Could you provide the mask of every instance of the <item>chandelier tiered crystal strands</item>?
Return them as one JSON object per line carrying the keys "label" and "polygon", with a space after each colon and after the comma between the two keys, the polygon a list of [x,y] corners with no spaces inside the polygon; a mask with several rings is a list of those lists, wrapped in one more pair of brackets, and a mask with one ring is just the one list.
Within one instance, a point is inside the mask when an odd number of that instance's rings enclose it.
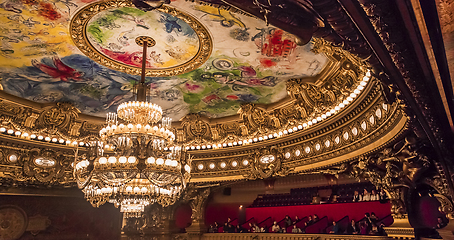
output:
{"label": "chandelier tiered crystal strands", "polygon": [[[106,127],[99,131],[99,139],[90,142],[87,152],[77,157],[74,169],[74,175],[87,200],[94,206],[98,207],[106,202],[114,203],[128,217],[140,217],[146,206],[155,203],[165,206],[174,204],[181,194],[190,178],[190,160],[180,146],[174,144],[175,136],[171,129],[171,118],[162,118],[162,109],[157,105],[147,101],[147,86],[145,82],[145,63],[147,46],[152,41],[147,41],[147,37],[141,37],[137,43],[143,46],[142,77],[141,82],[136,85],[136,100],[120,104],[116,113],[108,113],[106,119]],[[161,124],[157,123],[162,119]]]}

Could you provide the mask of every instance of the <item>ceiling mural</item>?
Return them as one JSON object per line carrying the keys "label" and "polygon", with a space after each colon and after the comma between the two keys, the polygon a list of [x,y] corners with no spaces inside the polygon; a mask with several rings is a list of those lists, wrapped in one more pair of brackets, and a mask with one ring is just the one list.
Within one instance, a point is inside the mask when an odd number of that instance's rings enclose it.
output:
{"label": "ceiling mural", "polygon": [[151,49],[146,65],[147,68],[166,68],[176,66],[192,59],[196,54],[199,48],[199,40],[194,30],[186,23],[180,19],[169,14],[156,11],[146,12],[130,7],[124,7],[102,12],[91,19],[87,26],[87,30],[91,44],[100,52],[115,60],[125,64],[134,66],[141,67],[142,63],[142,47],[135,43],[135,39],[141,36],[152,36],[154,46]]}
{"label": "ceiling mural", "polygon": [[[180,0],[175,0],[169,6],[187,15],[195,18],[210,34],[212,41],[211,54],[196,69],[163,77],[147,77],[146,81],[150,83],[150,101],[162,106],[164,114],[178,120],[190,113],[198,113],[211,117],[221,117],[236,114],[242,102],[271,104],[287,96],[285,81],[290,78],[316,76],[326,65],[328,61],[325,55],[311,52],[311,44],[297,46],[295,37],[258,19],[208,6]],[[140,77],[118,69],[108,68],[86,56],[74,43],[70,37],[69,26],[72,18],[78,11],[94,1],[86,0],[58,1],[34,0],[5,0],[0,5],[0,25],[1,35],[0,56],[1,66],[0,73],[2,89],[11,94],[37,102],[70,102],[84,113],[104,117],[106,112],[115,111],[118,104],[133,99],[132,86]],[[194,27],[177,16],[161,11],[144,12],[130,6],[107,9],[98,13],[91,18],[85,28],[87,45],[91,45],[99,54],[113,62],[135,67],[140,66],[142,48],[135,43],[136,37],[149,36],[155,40],[155,45],[149,48],[147,56],[147,69],[169,69],[194,60],[203,47]]]}

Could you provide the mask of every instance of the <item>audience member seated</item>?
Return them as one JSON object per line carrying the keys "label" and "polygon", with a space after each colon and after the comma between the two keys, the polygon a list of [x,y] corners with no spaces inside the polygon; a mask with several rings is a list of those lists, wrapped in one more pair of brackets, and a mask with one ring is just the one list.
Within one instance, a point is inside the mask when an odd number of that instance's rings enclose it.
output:
{"label": "audience member seated", "polygon": [[223,231],[224,233],[228,233],[230,229],[229,228],[229,224],[226,222],[223,227]]}
{"label": "audience member seated", "polygon": [[370,193],[366,190],[368,189],[364,189],[363,195],[362,196],[361,201],[370,201],[371,197],[370,199]]}
{"label": "audience member seated", "polygon": [[313,220],[311,216],[309,214],[308,219],[308,221],[304,224],[307,226],[311,225],[311,223],[312,225],[314,221]]}
{"label": "audience member seated", "polygon": [[238,224],[236,227],[236,232],[239,233],[244,233],[247,231],[240,225],[242,224]]}
{"label": "audience member seated", "polygon": [[295,224],[300,221],[299,220],[298,216],[295,216],[295,220],[291,223],[294,224]]}
{"label": "audience member seated", "polygon": [[348,225],[347,229],[346,234],[359,234],[359,230],[354,219],[352,219],[350,224]]}
{"label": "audience member seated", "polygon": [[319,215],[315,214],[313,216],[313,222],[315,222],[319,220],[318,216]]}
{"label": "audience member seated", "polygon": [[445,228],[443,227],[447,226],[447,224],[440,216],[437,220],[437,224],[436,228],[438,229]]}
{"label": "audience member seated", "polygon": [[379,230],[378,232],[378,227],[374,222],[371,226],[371,230],[369,231],[369,235],[380,235],[378,234]]}
{"label": "audience member seated", "polygon": [[379,201],[380,199],[379,193],[378,195],[375,190],[372,190],[370,196],[370,201]]}
{"label": "audience member seated", "polygon": [[267,225],[265,224],[261,229],[260,227],[260,231],[264,233],[269,233],[269,229]]}
{"label": "audience member seated", "polygon": [[292,225],[292,221],[290,217],[288,216],[290,215],[286,215],[284,221],[285,228],[290,227],[288,226]]}
{"label": "audience member seated", "polygon": [[230,233],[235,233],[235,228],[232,224],[228,224],[228,228],[227,232]]}
{"label": "audience member seated", "polygon": [[257,223],[249,223],[249,232],[254,233],[258,233],[260,232],[260,228],[255,224]]}
{"label": "audience member seated", "polygon": [[384,229],[385,225],[382,223],[381,222],[378,226],[378,235],[382,236],[386,236],[386,233]]}
{"label": "audience member seated", "polygon": [[353,200],[352,198],[353,202],[357,202],[361,201],[361,194],[360,196],[358,191],[354,191]]}
{"label": "audience member seated", "polygon": [[364,222],[360,222],[360,234],[362,235],[366,235],[368,233],[367,228],[367,224]]}
{"label": "audience member seated", "polygon": [[388,198],[386,193],[382,188],[379,193],[380,199],[380,201],[386,201]]}
{"label": "audience member seated", "polygon": [[379,219],[377,217],[374,212],[371,212],[370,217],[371,224],[372,223],[377,223]]}
{"label": "audience member seated", "polygon": [[292,231],[292,233],[302,233],[302,230],[295,225],[294,224]]}
{"label": "audience member seated", "polygon": [[371,228],[372,224],[373,223],[369,213],[365,213],[365,217],[364,220],[365,218],[364,222],[366,226],[366,232],[369,232]]}
{"label": "audience member seated", "polygon": [[333,234],[340,234],[340,230],[339,226],[336,222],[336,221],[331,222],[333,223],[333,225],[332,230],[328,233]]}
{"label": "audience member seated", "polygon": [[281,229],[279,225],[278,225],[276,221],[275,220],[271,229],[272,232],[277,233],[281,231]]}
{"label": "audience member seated", "polygon": [[214,228],[213,224],[212,226],[211,224],[208,229],[208,233],[215,233]]}
{"label": "audience member seated", "polygon": [[336,195],[332,195],[331,197],[331,201],[329,202],[334,203],[338,203],[338,196]]}

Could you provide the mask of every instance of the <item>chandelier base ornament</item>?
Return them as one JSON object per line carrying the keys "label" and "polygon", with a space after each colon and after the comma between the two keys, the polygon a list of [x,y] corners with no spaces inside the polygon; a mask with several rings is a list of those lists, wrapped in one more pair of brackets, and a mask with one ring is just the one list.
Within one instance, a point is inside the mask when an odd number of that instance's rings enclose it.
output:
{"label": "chandelier base ornament", "polygon": [[[136,85],[136,100],[120,104],[116,113],[108,113],[106,119],[106,127],[100,130],[99,138],[91,140],[88,144],[88,151],[76,157],[74,171],[78,186],[84,193],[85,198],[96,208],[107,202],[112,203],[122,211],[125,217],[141,217],[146,206],[156,203],[164,207],[174,204],[185,189],[190,178],[191,168],[191,158],[182,147],[174,144],[175,135],[171,129],[171,118],[162,118],[162,110],[160,106],[147,101],[147,92],[148,88],[145,82],[145,61],[142,61],[142,75],[141,82]],[[143,41],[143,59],[146,59],[146,50],[148,45],[145,37]],[[156,124],[161,120],[161,124]]]}

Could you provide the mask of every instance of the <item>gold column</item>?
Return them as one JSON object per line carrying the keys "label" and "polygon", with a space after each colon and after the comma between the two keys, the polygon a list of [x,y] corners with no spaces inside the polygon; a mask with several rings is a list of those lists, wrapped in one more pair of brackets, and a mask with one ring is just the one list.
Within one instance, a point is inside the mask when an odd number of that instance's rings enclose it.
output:
{"label": "gold column", "polygon": [[207,189],[202,189],[195,191],[190,195],[194,196],[190,199],[190,204],[192,211],[191,220],[192,218],[192,223],[190,227],[186,228],[186,231],[190,240],[200,240],[203,234],[207,232],[207,228],[205,224],[204,214],[205,210],[206,203],[210,194],[210,188],[205,188]]}

